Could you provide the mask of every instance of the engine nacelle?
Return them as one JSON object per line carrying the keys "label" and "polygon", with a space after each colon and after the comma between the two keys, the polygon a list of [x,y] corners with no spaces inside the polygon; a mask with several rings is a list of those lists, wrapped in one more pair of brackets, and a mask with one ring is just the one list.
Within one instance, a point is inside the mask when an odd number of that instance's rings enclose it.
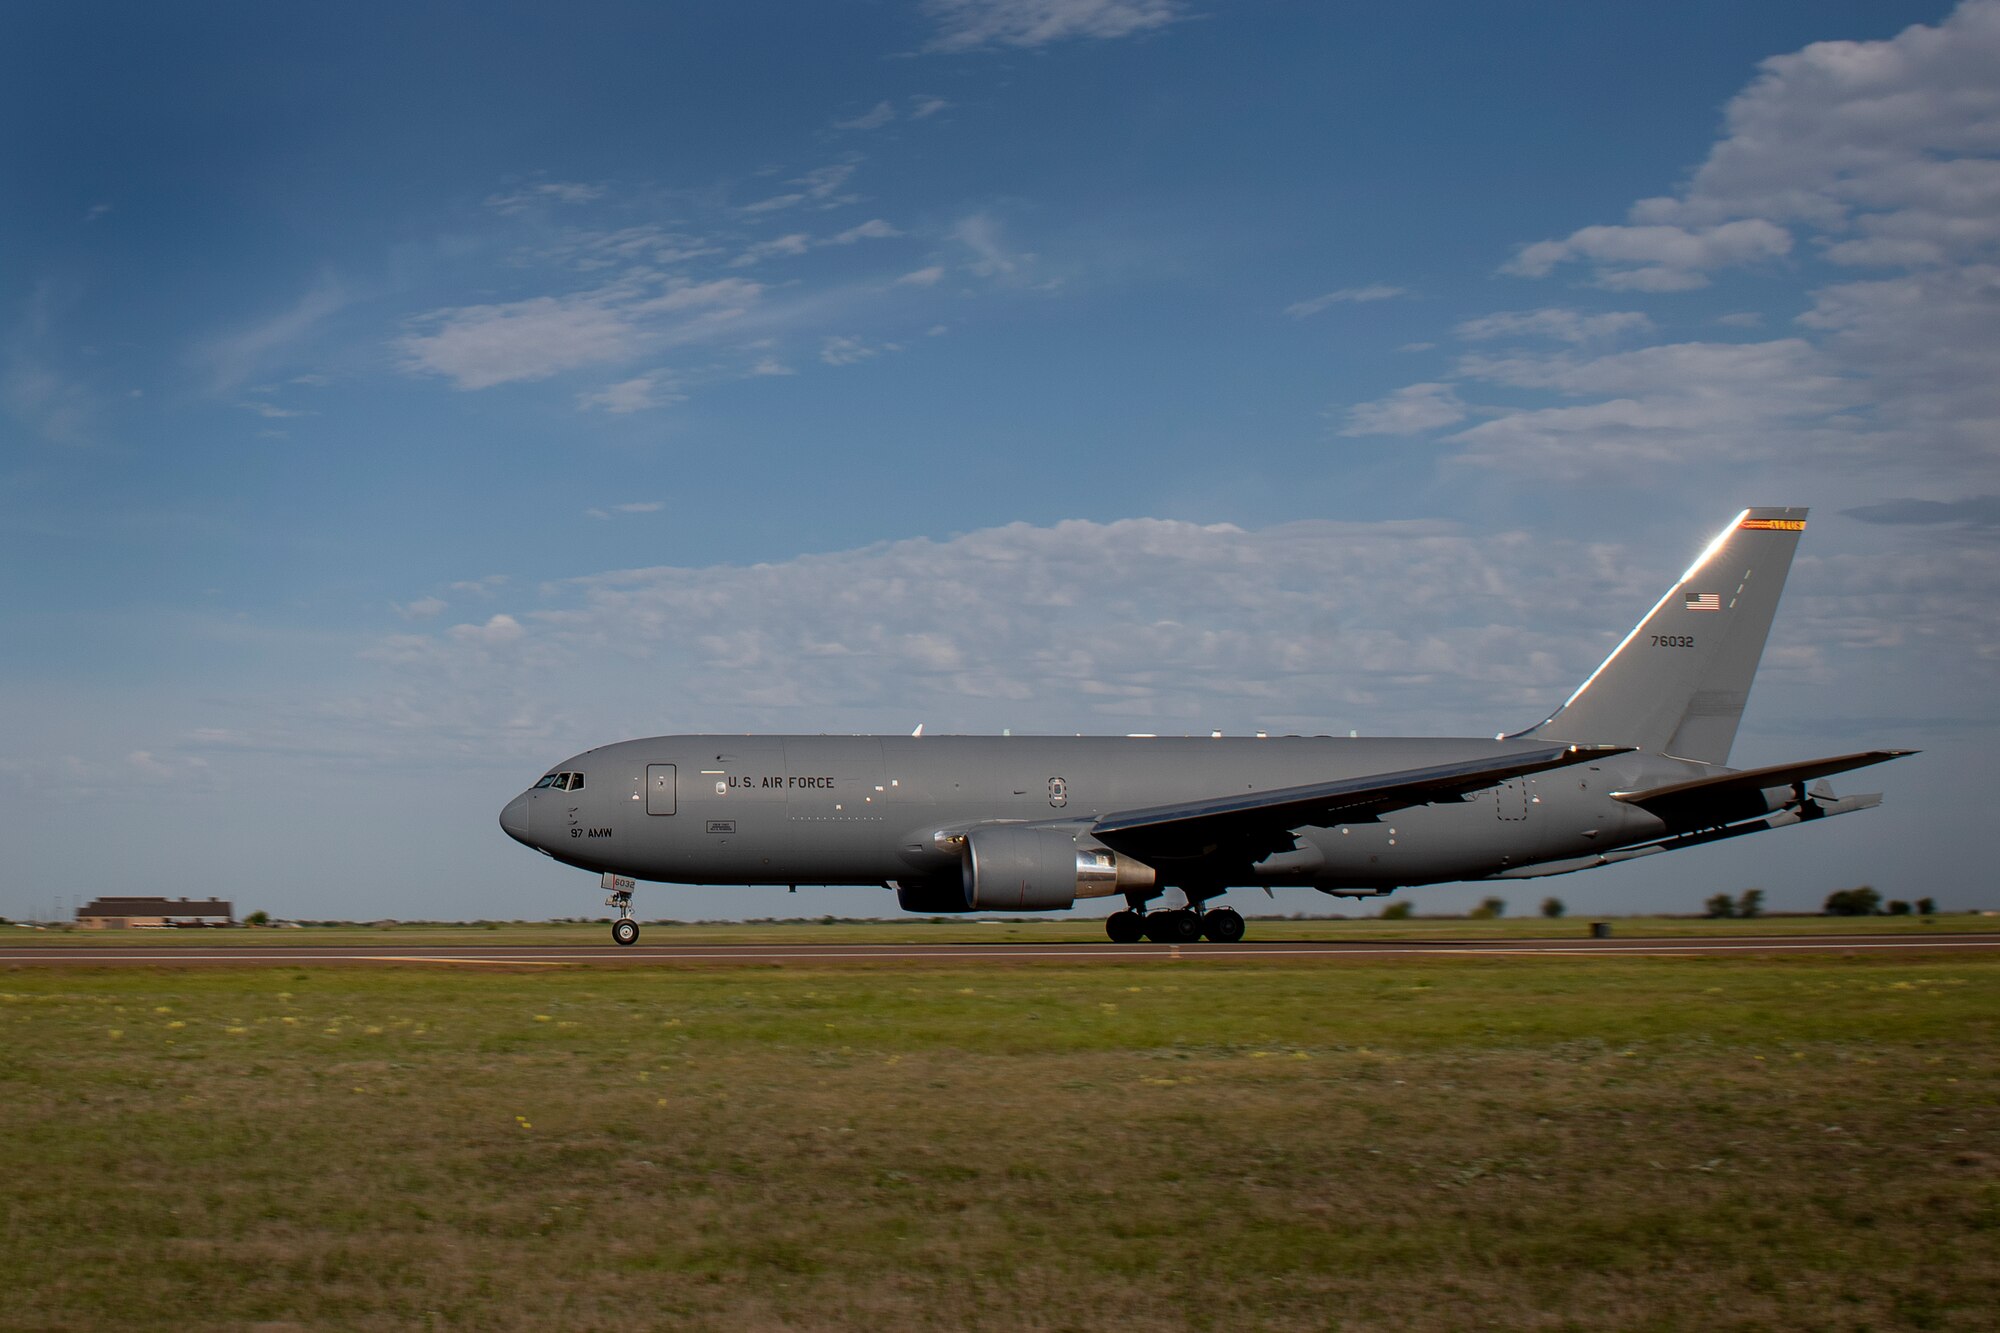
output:
{"label": "engine nacelle", "polygon": [[1153,885],[1156,878],[1153,868],[1098,846],[1079,842],[1077,836],[1059,829],[998,825],[973,830],[966,837],[963,868],[965,910],[1039,911],[1068,909],[1078,898],[1101,897]]}

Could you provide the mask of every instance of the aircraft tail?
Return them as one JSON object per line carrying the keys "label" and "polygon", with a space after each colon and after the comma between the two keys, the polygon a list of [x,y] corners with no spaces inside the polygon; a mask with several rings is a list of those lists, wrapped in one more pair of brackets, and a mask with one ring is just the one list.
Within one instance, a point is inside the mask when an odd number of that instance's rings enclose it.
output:
{"label": "aircraft tail", "polygon": [[1617,744],[1714,765],[1726,763],[1808,510],[1772,507],[1748,509],[1739,514],[1615,650],[1551,717],[1522,735],[1586,744]]}

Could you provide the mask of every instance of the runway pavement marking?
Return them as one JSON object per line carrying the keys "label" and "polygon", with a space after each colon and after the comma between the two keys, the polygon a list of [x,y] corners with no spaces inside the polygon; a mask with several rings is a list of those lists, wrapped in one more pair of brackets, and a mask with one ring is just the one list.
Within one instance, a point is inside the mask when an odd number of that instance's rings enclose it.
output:
{"label": "runway pavement marking", "polygon": [[516,958],[454,957],[444,956],[352,955],[344,955],[322,959],[328,961],[401,962],[408,963],[531,966],[567,966],[568,959]]}

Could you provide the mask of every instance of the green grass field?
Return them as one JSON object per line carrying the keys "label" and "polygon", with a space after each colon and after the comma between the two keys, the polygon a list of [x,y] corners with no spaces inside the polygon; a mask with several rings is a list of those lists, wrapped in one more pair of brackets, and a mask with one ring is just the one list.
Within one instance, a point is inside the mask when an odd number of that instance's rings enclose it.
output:
{"label": "green grass field", "polygon": [[[126,930],[0,928],[0,946],[97,947],[162,946],[271,947],[354,944],[439,945],[599,944],[609,939],[607,922],[408,923],[389,926],[353,924],[301,928]],[[1105,942],[1102,921],[1086,917],[1033,920],[1002,918],[913,918],[877,921],[729,922],[645,921],[644,943],[791,943],[822,944],[903,942]],[[1619,937],[1869,934],[1931,935],[2000,931],[2000,919],[1968,912],[1928,917],[1770,915],[1747,919],[1647,916],[1610,919]],[[1353,939],[1357,940],[1496,939],[1587,935],[1590,917],[1551,919],[1536,916],[1477,920],[1457,916],[1408,919],[1251,919],[1250,940]]]}
{"label": "green grass field", "polygon": [[446,970],[442,969],[0,970],[0,1323],[5,1328],[890,1329],[1989,1329],[2000,1306],[2000,958],[1957,956],[1104,964],[1096,966]]}

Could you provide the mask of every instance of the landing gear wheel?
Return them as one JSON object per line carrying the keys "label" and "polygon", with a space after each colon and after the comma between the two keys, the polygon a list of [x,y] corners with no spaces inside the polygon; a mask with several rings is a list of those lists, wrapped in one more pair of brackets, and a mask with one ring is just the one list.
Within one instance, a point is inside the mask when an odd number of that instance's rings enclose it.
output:
{"label": "landing gear wheel", "polygon": [[636,942],[640,934],[638,923],[634,920],[627,918],[615,921],[612,927],[612,937],[619,946],[630,946]]}
{"label": "landing gear wheel", "polygon": [[1136,943],[1145,936],[1145,918],[1139,913],[1128,909],[1116,912],[1106,918],[1105,925],[1107,935],[1112,942],[1122,944]]}
{"label": "landing gear wheel", "polygon": [[1209,911],[1201,919],[1201,929],[1204,936],[1210,941],[1221,944],[1233,944],[1243,939],[1245,932],[1245,922],[1241,915],[1233,909],[1225,907]]}
{"label": "landing gear wheel", "polygon": [[1185,908],[1148,913],[1144,919],[1147,938],[1156,943],[1169,944],[1193,943],[1201,938],[1201,925],[1199,915]]}

